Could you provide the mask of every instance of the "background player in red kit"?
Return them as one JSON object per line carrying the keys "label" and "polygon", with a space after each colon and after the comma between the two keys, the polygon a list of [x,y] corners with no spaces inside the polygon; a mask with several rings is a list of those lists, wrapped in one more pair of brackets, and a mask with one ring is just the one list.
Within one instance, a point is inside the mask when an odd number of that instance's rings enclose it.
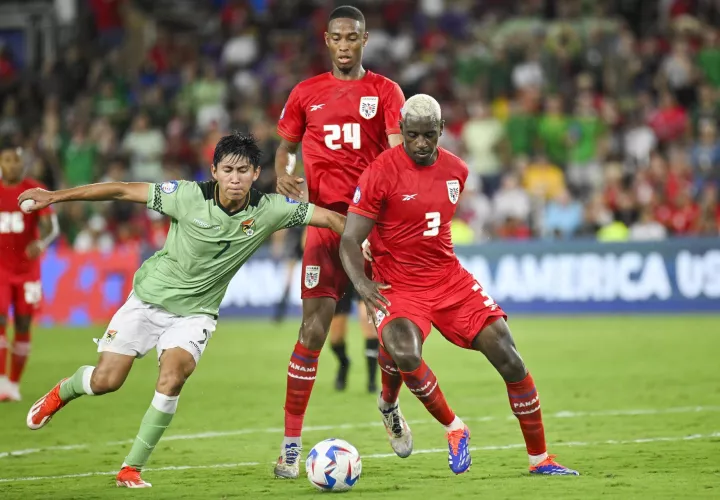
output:
{"label": "background player in red kit", "polygon": [[[453,251],[450,233],[450,224],[469,171],[462,160],[437,145],[443,126],[439,104],[432,97],[421,94],[409,98],[403,109],[401,124],[404,146],[382,153],[362,175],[350,206],[340,251],[342,262],[357,291],[371,311],[376,311],[376,323],[381,340],[380,365],[382,372],[382,390],[378,403],[393,449],[403,459],[412,453],[411,432],[399,409],[398,394],[403,382],[446,429],[449,448],[449,466],[455,474],[463,473],[471,466],[469,429],[449,407],[434,375],[422,358],[422,346],[433,324],[453,345],[482,352],[498,371],[506,383],[512,411],[518,418],[528,451],[531,473],[555,475],[575,475],[579,473],[556,463],[547,452],[538,394],[533,381],[517,351],[502,310],[484,291],[472,275],[461,266]],[[370,234],[370,244],[373,255],[373,281],[366,277],[360,245]]]}
{"label": "background player in red kit", "polygon": [[[358,178],[375,157],[383,151],[402,142],[398,125],[404,98],[399,85],[384,77],[362,68],[362,51],[368,39],[363,14],[355,7],[341,6],[331,13],[325,38],[332,62],[333,70],[301,82],[293,89],[279,119],[278,132],[283,139],[276,153],[277,191],[291,198],[300,199],[306,197],[318,206],[345,214]],[[298,340],[290,357],[285,405],[285,435],[275,472],[276,477],[298,478],[303,420],[315,379],[319,354],[324,344],[337,303],[349,282],[339,259],[339,236],[330,232],[313,228],[308,230],[302,266],[302,283],[303,315]],[[301,140],[307,187],[302,179],[292,175],[298,144]]]}
{"label": "background player in red kit", "polygon": [[[40,266],[40,255],[58,234],[58,225],[54,214],[48,209],[26,214],[18,208],[17,198],[25,190],[43,186],[36,181],[23,177],[23,168],[20,150],[8,145],[1,145],[0,150],[0,170],[2,174],[0,181],[0,401],[20,401],[19,383],[30,349],[30,329],[32,316],[41,299]],[[13,306],[15,322],[14,338],[12,343],[9,376],[7,371],[8,345],[6,334],[10,304]]]}

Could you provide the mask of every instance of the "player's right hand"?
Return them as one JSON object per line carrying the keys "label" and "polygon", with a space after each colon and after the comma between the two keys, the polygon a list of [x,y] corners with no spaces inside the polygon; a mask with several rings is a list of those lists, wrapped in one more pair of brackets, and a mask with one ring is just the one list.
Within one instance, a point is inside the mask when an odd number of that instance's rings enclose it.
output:
{"label": "player's right hand", "polygon": [[288,174],[277,178],[277,186],[276,191],[280,194],[294,199],[300,201],[304,195],[303,191],[300,188],[300,184],[304,183],[304,179],[290,174]]}
{"label": "player's right hand", "polygon": [[389,315],[386,306],[391,305],[389,300],[380,292],[391,288],[391,285],[376,282],[369,279],[365,279],[356,286],[356,291],[365,304],[369,315],[374,324],[377,324],[376,321],[375,311],[380,311],[386,315]]}
{"label": "player's right hand", "polygon": [[35,203],[30,207],[28,209],[29,212],[33,212],[38,211],[52,204],[52,192],[39,188],[32,188],[21,193],[18,198],[18,207],[26,200],[34,200]]}

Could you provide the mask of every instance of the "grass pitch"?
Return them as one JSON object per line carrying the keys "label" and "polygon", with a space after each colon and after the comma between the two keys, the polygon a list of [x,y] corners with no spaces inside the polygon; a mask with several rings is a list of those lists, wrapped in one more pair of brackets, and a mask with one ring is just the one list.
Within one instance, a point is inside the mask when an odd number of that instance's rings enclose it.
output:
{"label": "grass pitch", "polygon": [[[393,456],[375,406],[375,396],[365,393],[365,365],[362,342],[355,324],[348,341],[353,363],[348,391],[338,394],[332,389],[336,364],[329,349],[322,355],[315,389],[306,418],[305,452],[316,442],[329,437],[346,438],[363,454],[363,476],[351,493],[351,497],[404,499],[479,498],[516,498],[527,495],[537,498],[720,498],[720,316],[687,316],[512,318],[510,324],[519,347],[539,387],[550,449],[560,462],[579,470],[582,477],[529,477],[519,426],[510,413],[503,382],[480,354],[458,350],[435,332],[426,343],[425,355],[452,406],[473,430],[473,469],[457,478],[448,470],[443,430],[405,388],[401,394],[402,407],[414,430],[415,454],[405,461]],[[0,498],[106,499],[111,498],[309,498],[319,495],[302,476],[298,481],[273,480],[272,467],[281,442],[286,367],[298,325],[294,319],[280,327],[259,321],[222,321],[196,372],[185,387],[176,416],[165,438],[160,442],[143,476],[155,487],[131,492],[114,486],[114,478],[151,399],[157,371],[153,354],[139,361],[120,392],[98,398],[85,397],[66,406],[44,430],[30,432],[24,425],[28,407],[57,381],[96,359],[91,339],[104,329],[36,329],[32,356],[22,387],[24,402],[0,405]]]}

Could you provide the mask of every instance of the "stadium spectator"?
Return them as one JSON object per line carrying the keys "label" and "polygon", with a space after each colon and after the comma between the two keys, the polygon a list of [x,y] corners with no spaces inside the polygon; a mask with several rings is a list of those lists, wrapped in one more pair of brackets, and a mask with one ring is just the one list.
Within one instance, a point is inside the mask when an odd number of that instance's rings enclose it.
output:
{"label": "stadium spectator", "polygon": [[[636,227],[653,226],[649,213],[671,236],[717,234],[719,222],[709,190],[720,181],[720,32],[715,24],[720,8],[710,2],[665,2],[657,22],[601,2],[592,6],[558,0],[545,10],[542,2],[397,1],[384,2],[368,20],[370,39],[365,55],[369,67],[401,83],[406,96],[425,91],[441,98],[446,125],[441,145],[467,160],[479,185],[469,183],[458,214],[471,229],[476,240],[545,236],[544,215],[554,210],[562,189],[569,188],[583,206],[574,235],[587,238],[606,228],[625,223],[633,240]],[[321,35],[327,12],[313,3],[222,0],[206,3],[188,0],[179,4],[170,23],[152,3],[133,0],[92,0],[80,6],[75,24],[69,23],[51,54],[39,49],[29,60],[9,44],[0,48],[0,135],[25,148],[28,169],[55,188],[118,177],[117,158],[126,155],[125,179],[169,178],[178,174],[206,180],[210,148],[218,136],[233,128],[255,132],[268,151],[264,162],[272,162],[273,127],[295,82],[326,69]],[[130,242],[141,236],[150,248],[157,244],[145,229],[153,224],[143,212],[124,213],[106,209],[107,233]],[[71,205],[58,208],[63,236],[58,244],[72,244],[92,212]],[[264,168],[257,188],[273,190],[273,170]],[[317,42],[308,43],[308,32],[317,34]]]}
{"label": "stadium spectator", "polygon": [[544,212],[542,224],[543,230],[543,234],[545,238],[559,238],[566,239],[572,237],[579,229],[583,220],[583,209],[581,204],[577,201],[572,199],[571,195],[567,190],[563,190],[551,201],[547,205]]}

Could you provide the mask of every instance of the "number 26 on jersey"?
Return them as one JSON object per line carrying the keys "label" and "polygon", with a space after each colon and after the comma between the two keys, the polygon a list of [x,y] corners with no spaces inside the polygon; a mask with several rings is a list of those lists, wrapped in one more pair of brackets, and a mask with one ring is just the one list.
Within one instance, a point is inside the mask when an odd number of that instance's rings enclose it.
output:
{"label": "number 26 on jersey", "polygon": [[325,143],[328,148],[332,150],[336,150],[341,149],[343,143],[351,145],[352,149],[360,149],[361,145],[360,136],[361,136],[359,123],[346,123],[341,126],[333,124],[324,126],[325,138]]}

